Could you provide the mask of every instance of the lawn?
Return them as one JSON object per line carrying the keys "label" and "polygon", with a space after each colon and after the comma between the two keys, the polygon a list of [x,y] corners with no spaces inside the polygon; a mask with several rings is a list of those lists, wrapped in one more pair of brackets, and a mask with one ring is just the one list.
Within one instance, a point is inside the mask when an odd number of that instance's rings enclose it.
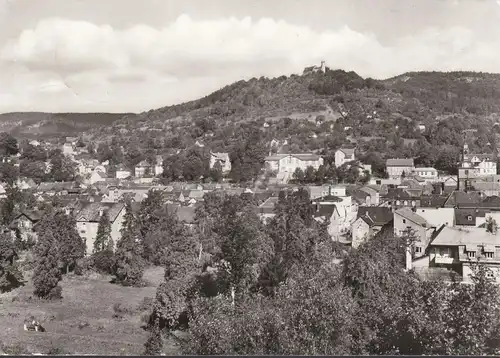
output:
{"label": "lawn", "polygon": [[[143,352],[143,345],[148,336],[142,327],[141,316],[145,316],[147,311],[140,308],[145,298],[154,298],[156,290],[163,277],[163,269],[158,267],[146,269],[144,278],[151,284],[144,288],[124,287],[110,283],[111,277],[98,275],[84,276],[67,275],[61,283],[63,297],[62,301],[48,301],[38,300],[33,297],[33,286],[30,278],[25,286],[8,293],[0,294],[0,342],[5,347],[17,347],[21,353],[46,353],[55,349],[67,354],[130,355],[137,355]],[[24,319],[32,315],[46,328],[46,332],[27,332],[23,330]],[[166,353],[177,354],[174,346],[166,342]],[[116,308],[119,303],[121,309]]]}

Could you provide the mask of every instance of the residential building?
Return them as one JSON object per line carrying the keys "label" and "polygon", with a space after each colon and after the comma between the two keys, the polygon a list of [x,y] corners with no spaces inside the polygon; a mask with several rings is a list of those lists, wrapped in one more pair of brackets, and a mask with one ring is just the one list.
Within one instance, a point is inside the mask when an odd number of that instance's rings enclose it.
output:
{"label": "residential building", "polygon": [[485,265],[490,269],[489,276],[495,279],[497,283],[500,283],[500,236],[489,233],[483,228],[474,228],[462,229],[456,228],[442,227],[430,244],[429,257],[428,263],[430,267],[437,267],[446,268],[462,276],[464,282],[471,282],[471,264],[475,263]]}
{"label": "residential building", "polygon": [[115,175],[115,178],[120,179],[124,179],[129,178],[132,174],[132,172],[124,166],[122,165],[121,165],[117,167]]}
{"label": "residential building", "polygon": [[265,157],[265,164],[267,169],[281,173],[288,173],[293,174],[295,170],[299,168],[304,171],[310,166],[317,170],[319,166],[323,165],[323,158],[317,154],[309,153],[303,153],[301,154],[278,154],[271,156]]}
{"label": "residential building", "polygon": [[462,156],[458,170],[458,189],[466,191],[470,190],[472,181],[478,178],[489,176],[494,176],[497,174],[496,159],[493,154],[474,154],[469,152],[469,148],[467,143],[465,143],[462,150]]}
{"label": "residential building", "polygon": [[415,170],[414,161],[412,158],[396,158],[394,159],[387,159],[386,164],[386,171],[389,177],[395,177],[402,176],[403,174],[407,175],[412,173]]}
{"label": "residential building", "polygon": [[77,224],[77,229],[80,235],[86,241],[87,254],[91,254],[93,249],[95,239],[97,234],[98,224],[104,212],[107,211],[111,225],[111,237],[115,246],[121,235],[120,231],[122,227],[123,219],[125,212],[125,205],[122,203],[97,203],[82,203],[73,213],[75,216]]}
{"label": "residential building", "polygon": [[335,153],[335,166],[338,167],[342,166],[344,164],[355,160],[355,148],[339,148]]}
{"label": "residential building", "polygon": [[163,172],[163,157],[158,155],[157,157],[156,155],[156,161],[154,171],[154,175],[157,176],[161,175]]}
{"label": "residential building", "polygon": [[414,240],[415,240],[412,255],[407,256],[407,268],[411,268],[411,259],[419,258],[425,255],[428,245],[436,228],[431,225],[421,216],[417,214],[412,210],[408,208],[401,208],[394,212],[394,234],[397,236],[401,236],[409,234],[412,235]]}
{"label": "residential building", "polygon": [[363,207],[359,206],[357,214],[357,219],[351,224],[352,246],[353,248],[357,248],[365,241],[370,239],[380,231],[385,226],[393,223],[393,213],[391,209],[386,207]]}
{"label": "residential building", "polygon": [[146,176],[150,176],[153,174],[152,169],[153,169],[151,165],[145,160],[143,160],[135,166],[135,169],[134,174],[136,178],[141,178]]}
{"label": "residential building", "polygon": [[37,237],[36,228],[36,224],[42,219],[43,213],[39,211],[35,210],[24,210],[15,217],[13,221],[10,225],[10,230],[18,230],[21,237],[24,241],[31,241],[36,242]]}
{"label": "residential building", "polygon": [[210,168],[212,169],[217,161],[221,166],[223,175],[224,174],[228,174],[231,170],[231,162],[228,153],[217,153],[211,152],[210,155]]}
{"label": "residential building", "polygon": [[435,168],[429,167],[418,167],[414,169],[413,173],[426,181],[436,181],[438,178],[438,172]]}

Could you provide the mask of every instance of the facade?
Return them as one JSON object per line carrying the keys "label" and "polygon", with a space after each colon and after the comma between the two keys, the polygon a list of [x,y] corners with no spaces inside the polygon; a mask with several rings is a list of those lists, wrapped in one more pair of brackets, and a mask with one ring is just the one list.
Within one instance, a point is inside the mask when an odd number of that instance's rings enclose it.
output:
{"label": "facade", "polygon": [[131,171],[122,165],[116,169],[115,178],[118,179],[124,179],[128,178],[132,175]]}
{"label": "facade", "polygon": [[413,172],[416,176],[417,175],[427,181],[436,181],[438,178],[438,172],[435,168],[429,167],[424,167],[422,168],[415,168]]}
{"label": "facade", "polygon": [[496,159],[493,154],[473,154],[469,152],[469,148],[467,143],[465,143],[462,150],[462,156],[460,164],[458,168],[458,190],[462,190],[467,191],[471,189],[473,183],[477,178],[481,178],[489,176],[495,176],[497,173]]}
{"label": "facade", "polygon": [[141,178],[151,174],[151,166],[146,160],[142,161],[135,166],[135,169],[134,173],[136,178]]}
{"label": "facade", "polygon": [[351,225],[352,243],[352,247],[355,248],[359,247],[364,242],[370,239],[380,231],[385,226],[393,222],[393,214],[391,209],[386,207],[358,207],[357,218]]}
{"label": "facade", "polygon": [[425,219],[408,208],[401,208],[394,213],[394,234],[397,236],[402,236],[410,232],[415,236],[415,238],[413,257],[418,258],[424,256],[435,228],[430,225]]}
{"label": "facade", "polygon": [[77,224],[77,230],[81,237],[85,240],[87,249],[87,254],[91,254],[93,249],[94,242],[97,234],[98,224],[103,213],[107,210],[111,225],[111,237],[115,246],[121,235],[120,231],[122,227],[123,219],[125,212],[125,205],[121,203],[85,203],[82,207],[78,208],[75,215]]}
{"label": "facade", "polygon": [[397,158],[395,159],[387,159],[386,164],[386,170],[389,177],[399,177],[404,173],[408,175],[412,173],[415,169],[414,164],[414,160],[405,158],[401,159]]}
{"label": "facade", "polygon": [[355,159],[355,149],[353,148],[339,148],[335,153],[335,164],[338,168],[339,167],[348,162],[356,160]]}
{"label": "facade", "polygon": [[225,174],[229,173],[231,170],[231,162],[228,153],[217,153],[211,152],[210,155],[210,166],[211,170],[214,167],[215,163],[219,162],[221,166],[222,170],[222,173]]}
{"label": "facade", "polygon": [[457,273],[463,277],[464,282],[471,282],[471,263],[477,263],[485,265],[490,269],[489,276],[500,283],[500,236],[489,233],[483,228],[477,228],[463,229],[444,227],[439,232],[430,245],[429,256],[429,267],[437,267],[446,268]]}
{"label": "facade", "polygon": [[317,170],[323,163],[323,159],[321,156],[311,153],[305,153],[301,154],[280,154],[269,156],[265,158],[265,164],[267,169],[281,173],[288,173],[293,174],[295,170],[299,168],[304,171],[310,166]]}

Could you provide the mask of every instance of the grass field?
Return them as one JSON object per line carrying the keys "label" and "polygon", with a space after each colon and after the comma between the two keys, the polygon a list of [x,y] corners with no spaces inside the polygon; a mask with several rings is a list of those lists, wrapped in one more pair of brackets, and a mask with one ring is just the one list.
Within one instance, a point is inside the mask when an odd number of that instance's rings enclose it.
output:
{"label": "grass field", "polygon": [[[124,287],[110,283],[111,277],[98,275],[86,276],[68,275],[61,281],[63,301],[45,301],[32,298],[33,286],[30,280],[22,287],[8,293],[0,294],[0,341],[6,353],[45,353],[58,351],[67,354],[129,355],[142,353],[147,334],[142,327],[141,316],[145,316],[147,311],[140,308],[145,298],[155,298],[156,287],[160,284],[163,277],[163,269],[157,267],[146,270],[144,278],[151,284],[144,288]],[[24,319],[32,315],[46,328],[46,332],[27,332],[23,330]],[[177,349],[166,341],[165,354],[175,354]]]}

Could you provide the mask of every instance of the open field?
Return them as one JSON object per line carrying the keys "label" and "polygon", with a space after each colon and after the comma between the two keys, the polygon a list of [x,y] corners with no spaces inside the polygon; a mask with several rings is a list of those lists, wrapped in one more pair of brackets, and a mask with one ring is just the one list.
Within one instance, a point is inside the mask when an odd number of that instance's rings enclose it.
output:
{"label": "open field", "polygon": [[[43,301],[32,298],[33,286],[30,279],[25,286],[8,293],[0,295],[0,341],[4,347],[16,347],[22,353],[45,353],[56,349],[67,354],[130,355],[142,353],[147,334],[142,328],[141,316],[146,315],[146,310],[139,308],[145,298],[154,298],[157,286],[161,283],[164,269],[156,267],[146,270],[145,279],[152,284],[148,287],[140,288],[124,287],[110,283],[110,277],[96,275],[91,277],[83,277],[70,275],[61,281],[63,301]],[[47,332],[27,332],[23,330],[24,319],[31,315],[39,320]],[[175,353],[175,347],[167,345],[165,353]],[[122,308],[117,318],[114,305],[120,304]]]}

